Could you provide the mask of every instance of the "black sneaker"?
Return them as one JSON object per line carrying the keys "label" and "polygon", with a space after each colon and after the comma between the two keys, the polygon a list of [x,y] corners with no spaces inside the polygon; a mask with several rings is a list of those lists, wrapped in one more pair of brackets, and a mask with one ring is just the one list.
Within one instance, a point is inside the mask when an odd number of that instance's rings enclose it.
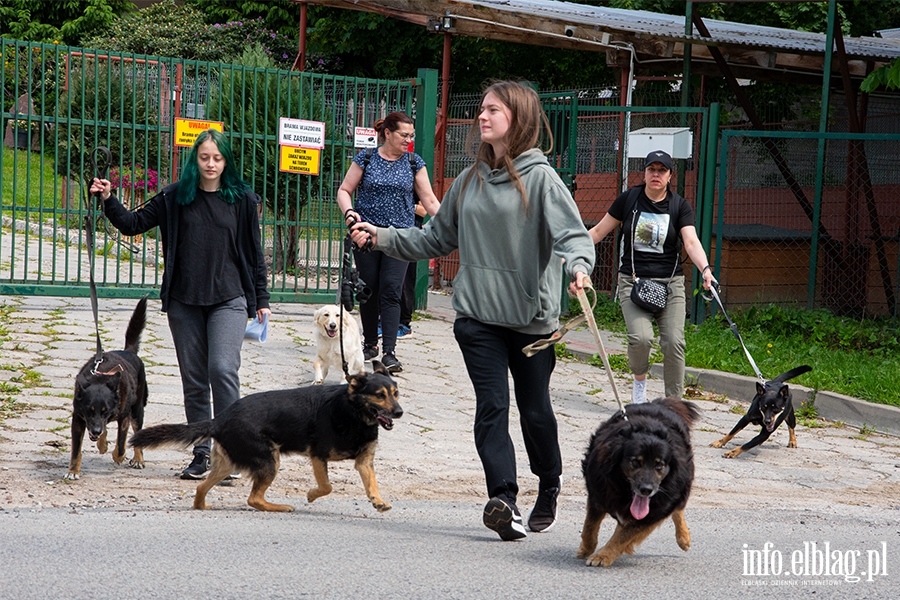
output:
{"label": "black sneaker", "polygon": [[364,345],[363,350],[364,360],[367,361],[371,360],[377,357],[379,353],[379,350],[377,345],[372,346]]}
{"label": "black sneaker", "polygon": [[527,533],[523,524],[522,518],[516,506],[513,502],[495,496],[485,505],[483,519],[485,526],[498,533],[501,539],[505,541],[511,541],[527,537]]}
{"label": "black sneaker", "polygon": [[534,508],[532,510],[528,520],[528,528],[533,532],[545,532],[551,529],[556,522],[558,513],[557,499],[560,491],[559,487],[553,487],[539,492]]}
{"label": "black sneaker", "polygon": [[402,365],[393,353],[387,354],[387,353],[382,356],[381,361],[390,374],[393,374],[402,371]]}
{"label": "black sneaker", "polygon": [[209,457],[207,454],[199,453],[195,453],[192,462],[181,472],[181,479],[191,479],[193,480],[202,479],[209,469]]}

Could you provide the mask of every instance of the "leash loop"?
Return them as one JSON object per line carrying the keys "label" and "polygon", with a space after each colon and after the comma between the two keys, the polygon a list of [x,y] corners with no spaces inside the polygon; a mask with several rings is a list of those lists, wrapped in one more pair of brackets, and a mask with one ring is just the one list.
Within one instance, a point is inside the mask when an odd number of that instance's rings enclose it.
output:
{"label": "leash loop", "polygon": [[[597,300],[597,295],[590,281],[586,279],[585,288],[578,290],[576,296],[582,309],[582,314],[570,320],[560,329],[555,332],[548,338],[537,341],[523,348],[523,353],[529,357],[557,343],[570,331],[582,323],[586,321],[597,343],[599,352],[616,400],[624,420],[628,420],[625,408],[620,396],[604,345],[593,315],[593,310]],[[586,295],[586,288],[593,293],[593,302],[589,302]]]}

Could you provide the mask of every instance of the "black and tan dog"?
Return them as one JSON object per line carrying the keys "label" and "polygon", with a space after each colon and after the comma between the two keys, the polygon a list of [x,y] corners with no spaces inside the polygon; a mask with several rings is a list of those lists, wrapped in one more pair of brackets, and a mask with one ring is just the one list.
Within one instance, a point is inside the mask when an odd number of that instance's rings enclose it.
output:
{"label": "black and tan dog", "polygon": [[789,430],[788,448],[797,448],[797,441],[795,435],[796,419],[792,401],[792,395],[786,381],[812,370],[811,366],[803,365],[778,376],[764,385],[756,383],[757,392],[748,411],[738,422],[729,434],[710,445],[720,449],[748,424],[761,425],[760,433],[747,443],[724,454],[724,458],[734,458],[767,440],[782,422],[786,420]]}
{"label": "black and tan dog", "polygon": [[[593,435],[582,465],[588,495],[586,515],[577,557],[585,559],[588,566],[609,566],[623,553],[630,554],[670,515],[676,527],[676,540],[681,550],[688,551],[692,539],[684,518],[684,510],[691,490],[694,474],[693,454],[690,442],[690,428],[699,413],[692,403],[670,398],[659,398],[651,403],[631,404],[626,407],[627,421],[620,412],[601,425]],[[607,543],[596,552],[600,524],[608,513],[617,520],[616,529]]]}
{"label": "black and tan dog", "polygon": [[[80,478],[84,434],[87,429],[90,440],[96,442],[99,453],[104,454],[108,448],[107,433],[107,424],[115,420],[118,424],[117,440],[111,457],[116,464],[121,464],[125,457],[125,447],[129,426],[136,432],[142,428],[148,393],[144,364],[138,356],[140,338],[146,323],[147,295],[138,302],[126,330],[124,351],[103,352],[99,363],[92,357],[76,375],[71,430],[71,455],[69,469],[65,479],[76,480]],[[139,469],[145,468],[141,449],[136,449],[129,465]]]}
{"label": "black and tan dog", "polygon": [[374,373],[351,374],[347,385],[319,385],[252,394],[239,400],[221,416],[211,420],[185,425],[165,424],[146,428],[131,437],[130,445],[136,448],[153,448],[167,445],[185,447],[207,438],[215,440],[211,454],[211,472],[197,488],[193,505],[194,509],[207,509],[206,496],[210,489],[236,470],[249,474],[253,484],[247,504],[261,511],[294,511],[294,506],[270,503],[263,497],[277,475],[281,455],[302,454],[310,457],[317,486],[306,494],[310,503],[332,491],[327,469],[329,461],[354,459],[368,498],[380,513],[392,507],[380,497],[373,466],[379,426],[389,431],[393,426],[393,419],[401,417],[403,412],[398,402],[397,386],[382,363],[373,360]]}

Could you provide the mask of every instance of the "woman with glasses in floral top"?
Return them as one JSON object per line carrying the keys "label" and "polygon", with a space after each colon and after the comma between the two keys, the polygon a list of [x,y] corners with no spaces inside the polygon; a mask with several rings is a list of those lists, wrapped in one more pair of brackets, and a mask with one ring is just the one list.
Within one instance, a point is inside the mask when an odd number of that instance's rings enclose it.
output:
{"label": "woman with glasses in floral top", "polygon": [[[337,202],[348,224],[354,220],[371,223],[381,227],[410,228],[415,226],[415,205],[414,192],[430,217],[436,213],[440,205],[431,187],[424,159],[409,150],[415,136],[414,123],[411,117],[401,112],[393,112],[374,124],[380,145],[375,152],[362,150],[355,156],[338,191]],[[380,318],[382,329],[382,362],[391,373],[401,372],[402,366],[395,354],[396,339],[400,321],[400,308],[402,289],[409,262],[399,260],[377,251],[368,252],[355,249],[354,254],[359,276],[372,291],[372,297],[359,307],[363,327],[364,356],[367,361],[378,357],[378,327]],[[355,191],[357,198],[354,206],[352,197]]]}

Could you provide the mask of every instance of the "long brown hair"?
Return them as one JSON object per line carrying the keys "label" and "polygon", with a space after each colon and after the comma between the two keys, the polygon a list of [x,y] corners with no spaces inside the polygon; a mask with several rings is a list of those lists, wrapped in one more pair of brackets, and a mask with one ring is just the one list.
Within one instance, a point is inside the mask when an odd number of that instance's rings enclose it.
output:
{"label": "long brown hair", "polygon": [[[553,138],[551,129],[537,93],[532,87],[522,82],[508,81],[497,81],[492,83],[483,91],[477,113],[466,137],[466,146],[475,160],[483,162],[493,169],[506,168],[514,185],[521,194],[526,211],[528,206],[527,192],[512,161],[517,157],[530,149],[540,147],[542,141],[547,144],[546,154],[552,150]],[[501,157],[495,156],[493,148],[490,144],[480,141],[479,117],[485,96],[491,92],[511,111],[511,119],[506,136],[507,152]],[[467,185],[473,175],[482,180],[475,167],[468,174],[463,185]]]}
{"label": "long brown hair", "polygon": [[384,142],[385,138],[385,130],[393,132],[399,128],[399,124],[402,123],[413,125],[415,124],[413,118],[402,112],[396,111],[388,114],[386,117],[375,122],[374,127],[377,133],[379,142]]}

